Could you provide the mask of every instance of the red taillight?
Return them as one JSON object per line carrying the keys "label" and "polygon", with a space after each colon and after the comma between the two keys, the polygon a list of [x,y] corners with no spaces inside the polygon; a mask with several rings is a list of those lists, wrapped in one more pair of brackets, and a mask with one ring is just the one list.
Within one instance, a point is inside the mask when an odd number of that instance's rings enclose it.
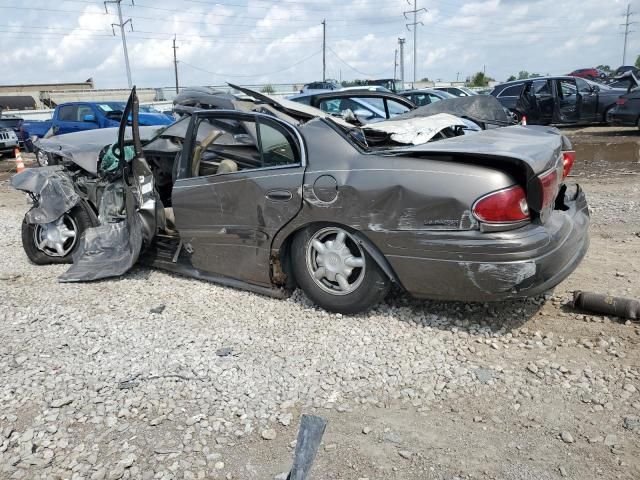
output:
{"label": "red taillight", "polygon": [[574,164],[576,157],[576,151],[563,151],[563,180],[567,177],[571,170]]}
{"label": "red taillight", "polygon": [[617,99],[616,102],[617,105],[624,105],[628,99],[621,97]]}
{"label": "red taillight", "polygon": [[491,193],[477,200],[473,207],[473,212],[477,219],[483,222],[498,223],[506,223],[523,221],[530,218],[528,206],[524,189],[519,186],[513,186],[506,189]]}
{"label": "red taillight", "polygon": [[555,201],[556,193],[557,195],[559,181],[558,180],[558,174],[556,169],[554,169],[538,177],[541,186],[542,192],[542,209],[548,207],[551,203]]}

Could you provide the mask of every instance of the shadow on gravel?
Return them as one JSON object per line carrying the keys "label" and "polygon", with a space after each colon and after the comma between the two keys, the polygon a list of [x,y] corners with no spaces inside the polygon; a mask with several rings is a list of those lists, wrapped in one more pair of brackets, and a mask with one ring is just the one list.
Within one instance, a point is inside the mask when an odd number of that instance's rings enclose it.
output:
{"label": "shadow on gravel", "polygon": [[[492,332],[508,333],[521,327],[537,314],[546,301],[543,295],[539,297],[487,303],[442,301],[416,299],[401,291],[392,291],[384,301],[365,313],[353,316],[353,318],[364,319],[374,316],[389,316],[408,324],[418,327],[428,327],[446,331],[474,327],[488,328]],[[300,290],[296,290],[290,300],[304,308],[318,308],[309,301]]]}
{"label": "shadow on gravel", "polygon": [[449,331],[454,328],[467,328],[473,325],[488,328],[493,332],[501,331],[506,333],[520,328],[538,313],[545,301],[544,297],[530,298],[488,303],[423,300],[413,298],[403,293],[399,292],[390,296],[386,301],[387,308],[400,313],[399,320],[420,326],[425,326]]}

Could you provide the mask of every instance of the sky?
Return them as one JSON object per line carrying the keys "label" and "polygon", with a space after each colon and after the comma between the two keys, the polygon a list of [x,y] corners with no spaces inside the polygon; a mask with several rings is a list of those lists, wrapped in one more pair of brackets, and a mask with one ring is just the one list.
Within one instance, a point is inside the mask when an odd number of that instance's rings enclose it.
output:
{"label": "sky", "polygon": [[[322,79],[322,20],[326,18],[326,78],[349,80],[359,78],[392,78],[394,71],[394,55],[400,36],[405,38],[405,80],[413,80],[413,34],[405,25],[413,21],[412,13],[406,18],[402,13],[413,8],[406,0],[135,0],[135,4],[122,0],[123,19],[131,19],[126,33],[133,83],[144,88],[174,86],[173,39],[175,34],[180,85],[220,85],[228,82],[246,85],[308,82]],[[622,63],[625,0],[417,0],[419,10],[417,33],[417,78],[447,81],[462,79],[484,69],[489,76],[501,81],[522,70],[544,74],[565,74],[575,69],[605,64],[615,68]],[[0,84],[15,84],[84,81],[91,76],[97,88],[127,87],[122,44],[117,25],[113,36],[111,23],[118,23],[117,7],[95,0],[0,0]],[[640,51],[640,30],[632,27],[627,50],[627,64],[633,64]],[[640,21],[640,0],[631,1],[632,20]]]}

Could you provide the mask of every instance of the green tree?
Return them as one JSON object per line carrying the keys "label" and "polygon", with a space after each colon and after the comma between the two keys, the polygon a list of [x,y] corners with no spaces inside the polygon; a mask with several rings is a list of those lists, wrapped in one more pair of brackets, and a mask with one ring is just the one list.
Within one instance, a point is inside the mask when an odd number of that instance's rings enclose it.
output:
{"label": "green tree", "polygon": [[274,87],[270,84],[267,84],[263,86],[261,90],[261,93],[271,94],[275,93],[275,91]]}
{"label": "green tree", "polygon": [[638,55],[635,62],[635,66],[638,68],[640,68],[640,55]]}
{"label": "green tree", "polygon": [[529,78],[530,76],[529,72],[523,70],[518,73],[518,80],[523,80]]}
{"label": "green tree", "polygon": [[513,75],[512,75],[508,77],[507,82],[510,82],[516,80],[516,77]]}
{"label": "green tree", "polygon": [[470,82],[470,86],[477,87],[483,87],[488,86],[489,82],[493,80],[492,78],[488,77],[485,73],[480,71],[480,72],[475,73],[470,79],[466,79],[469,84]]}

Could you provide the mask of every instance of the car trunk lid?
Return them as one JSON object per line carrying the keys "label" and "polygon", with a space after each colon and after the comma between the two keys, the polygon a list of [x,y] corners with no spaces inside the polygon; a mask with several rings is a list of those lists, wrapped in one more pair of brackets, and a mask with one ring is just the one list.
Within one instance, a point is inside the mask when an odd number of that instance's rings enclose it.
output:
{"label": "car trunk lid", "polygon": [[525,189],[529,208],[544,222],[553,207],[554,200],[562,182],[563,152],[571,149],[570,141],[554,128],[534,126],[514,126],[502,128],[491,129],[469,135],[465,135],[420,145],[395,148],[387,153],[401,155],[449,158],[453,161],[478,164],[497,168],[510,174]]}

